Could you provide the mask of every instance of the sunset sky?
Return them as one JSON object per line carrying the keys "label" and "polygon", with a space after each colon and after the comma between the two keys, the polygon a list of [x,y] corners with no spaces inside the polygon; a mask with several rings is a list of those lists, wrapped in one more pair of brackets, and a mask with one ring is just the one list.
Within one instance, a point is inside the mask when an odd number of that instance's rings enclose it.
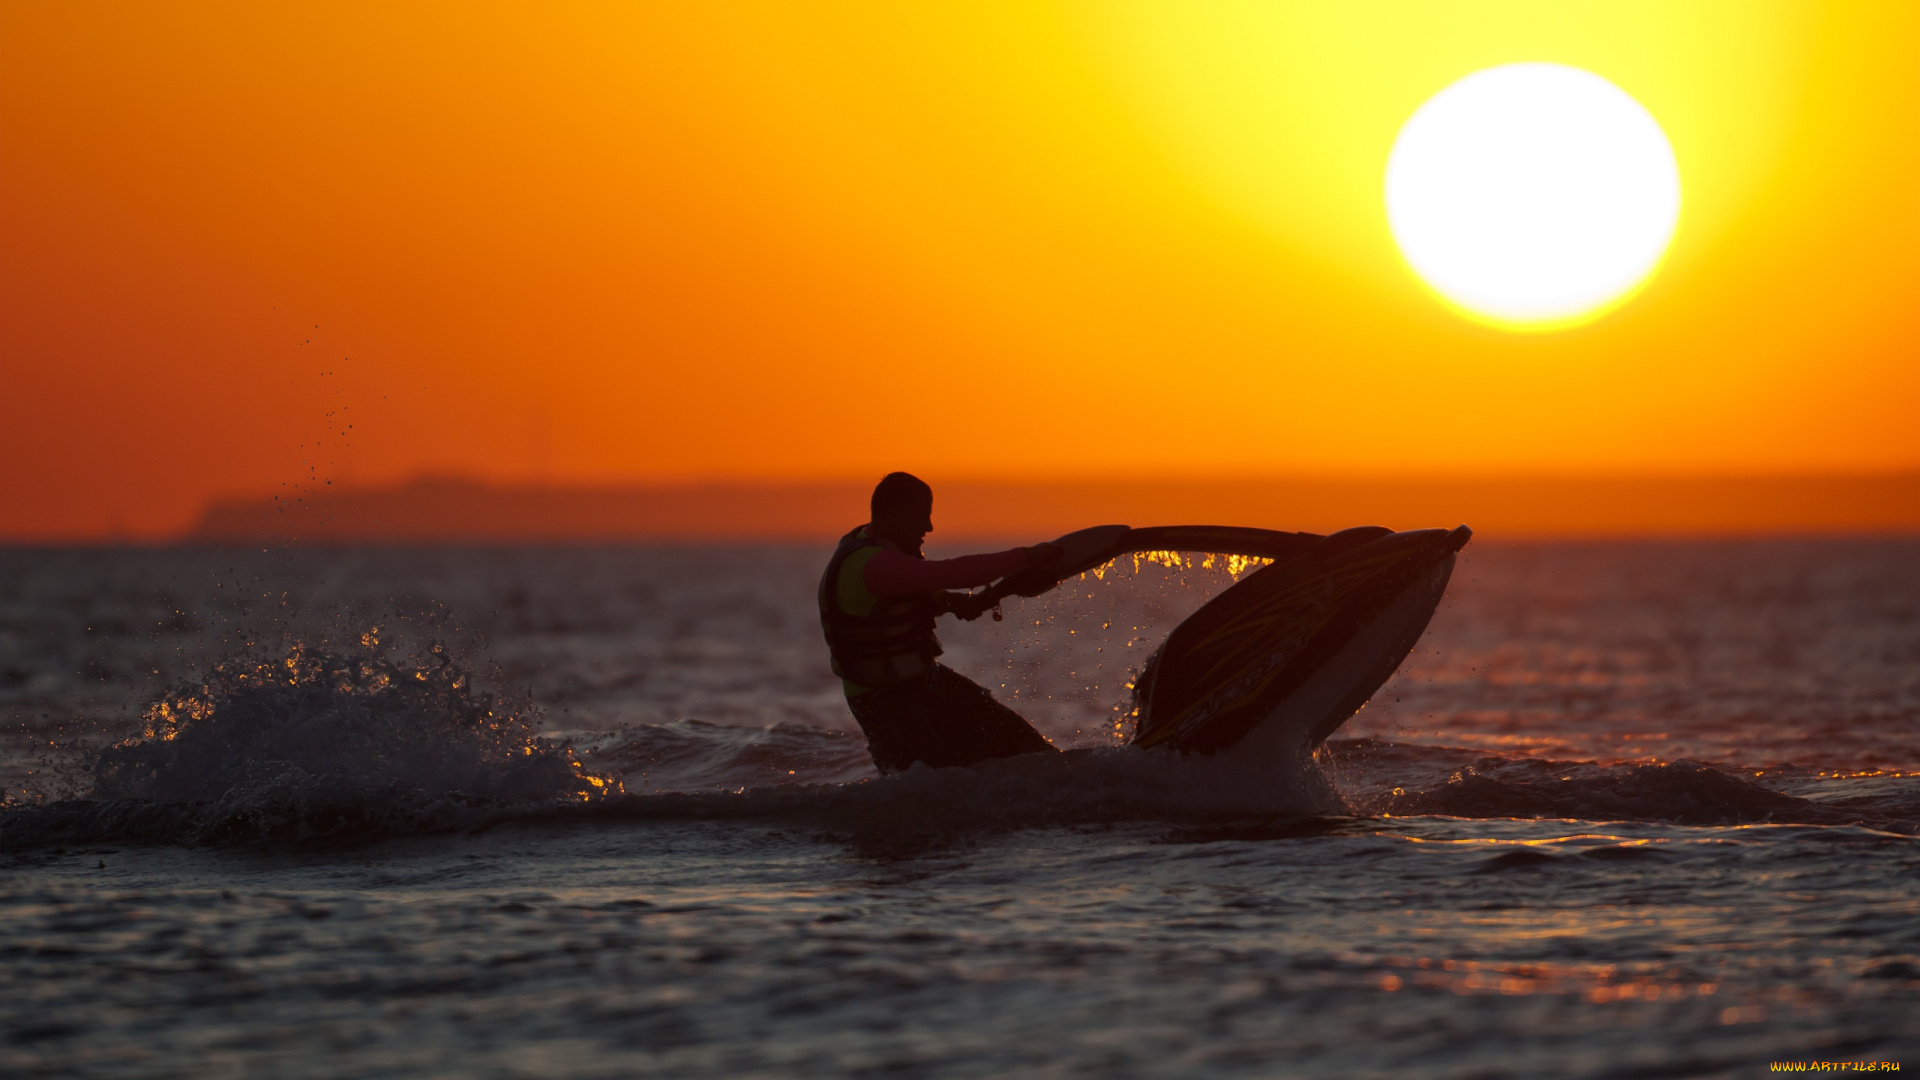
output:
{"label": "sunset sky", "polygon": [[[424,474],[557,483],[865,477],[898,467],[950,479],[1276,476],[1806,474],[1920,469],[1920,4],[1716,2],[1085,4],[82,4],[4,0],[0,29],[0,539],[162,535],[185,528],[209,498],[271,492],[289,483],[385,484]],[[1646,107],[1670,139],[1683,195],[1673,246],[1646,288],[1600,320],[1557,332],[1517,333],[1461,318],[1421,286],[1395,247],[1383,206],[1382,175],[1401,124],[1448,83],[1495,64],[1570,64],[1605,77]]]}

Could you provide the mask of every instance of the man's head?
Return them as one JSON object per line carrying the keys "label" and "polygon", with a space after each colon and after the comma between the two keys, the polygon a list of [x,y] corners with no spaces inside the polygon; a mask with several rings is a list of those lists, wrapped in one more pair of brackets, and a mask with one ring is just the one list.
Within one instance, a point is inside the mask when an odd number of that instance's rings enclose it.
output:
{"label": "man's head", "polygon": [[906,472],[893,472],[884,477],[874,489],[871,499],[871,526],[873,533],[895,544],[910,554],[918,554],[926,534],[931,531],[932,490],[926,483]]}

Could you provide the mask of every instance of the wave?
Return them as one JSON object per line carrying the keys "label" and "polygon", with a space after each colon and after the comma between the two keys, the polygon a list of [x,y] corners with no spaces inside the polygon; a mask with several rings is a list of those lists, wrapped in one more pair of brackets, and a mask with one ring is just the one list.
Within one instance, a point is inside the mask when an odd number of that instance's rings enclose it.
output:
{"label": "wave", "polygon": [[203,683],[177,687],[148,704],[141,733],[98,754],[91,798],[0,810],[0,851],[105,843],[344,845],[414,834],[475,829],[515,820],[705,820],[755,822],[876,836],[1131,822],[1207,823],[1327,817],[1563,818],[1710,825],[1774,822],[1858,824],[1905,833],[1920,832],[1920,788],[1911,777],[1883,778],[1876,789],[1818,790],[1825,778],[1784,768],[1752,776],[1697,762],[1604,764],[1509,757],[1372,739],[1335,740],[1311,760],[1257,761],[1102,747],[876,778],[858,735],[789,722],[757,729],[684,721],[567,738],[544,736],[531,701],[478,691],[468,670],[440,645],[394,657],[370,634],[353,649],[293,647],[269,656],[248,652],[215,666]]}
{"label": "wave", "polygon": [[1229,758],[1184,757],[1117,748],[1077,749],[938,771],[918,766],[896,777],[876,778],[859,736],[794,723],[747,729],[685,720],[563,740],[540,736],[532,706],[475,692],[466,672],[437,646],[416,657],[389,658],[372,646],[351,654],[295,647],[271,659],[249,657],[219,665],[203,685],[178,688],[148,705],[143,732],[100,753],[91,798],[0,810],[0,851],[102,843],[351,845],[406,834],[482,828],[509,820],[603,818],[756,820],[829,830],[937,832],[1225,815],[1346,813],[1347,806],[1313,760],[1255,767]]}
{"label": "wave", "polygon": [[581,749],[590,770],[622,776],[628,789],[648,793],[735,790],[793,783],[810,784],[848,783],[873,776],[874,769],[863,738],[856,733],[785,721],[764,727],[729,726],[689,719],[663,724],[643,724],[599,734],[577,733],[570,740]]}
{"label": "wave", "polygon": [[1784,766],[1757,770],[1729,768],[1696,761],[1606,763],[1491,756],[1468,750],[1417,746],[1362,738],[1332,745],[1337,775],[1355,780],[1354,806],[1360,812],[1395,817],[1422,816],[1659,822],[1696,827],[1770,822],[1831,825],[1856,824],[1909,834],[1920,830],[1920,786],[1913,777],[1893,776],[1885,791],[1861,792],[1861,777],[1847,777]]}
{"label": "wave", "polygon": [[437,642],[412,655],[389,656],[372,631],[350,652],[296,645],[271,656],[249,651],[215,665],[204,682],[172,688],[146,706],[141,733],[102,750],[94,763],[92,798],[13,810],[0,819],[0,844],[12,846],[41,832],[56,842],[63,836],[205,842],[353,840],[461,826],[489,812],[588,802],[620,793],[620,781],[585,769],[570,746],[539,737],[532,703],[477,690],[467,669]]}

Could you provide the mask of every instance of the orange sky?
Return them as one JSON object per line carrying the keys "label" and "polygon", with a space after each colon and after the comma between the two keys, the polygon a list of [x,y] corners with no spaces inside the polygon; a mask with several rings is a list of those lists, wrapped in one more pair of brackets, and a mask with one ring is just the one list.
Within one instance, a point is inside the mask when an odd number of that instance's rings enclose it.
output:
{"label": "orange sky", "polygon": [[[1278,474],[1866,472],[1920,467],[1920,4],[1625,3],[881,5],[79,4],[5,0],[0,28],[0,539],[166,534],[186,527],[206,499],[315,479],[365,485],[427,472],[585,482],[722,477],[858,477],[904,466],[937,478]],[[1466,322],[1431,300],[1394,253],[1380,205],[1379,175],[1399,123],[1433,93],[1471,70],[1526,59],[1583,65],[1633,93],[1666,128],[1682,170],[1683,217],[1668,261],[1643,294],[1598,322],[1559,334],[1514,334]]]}

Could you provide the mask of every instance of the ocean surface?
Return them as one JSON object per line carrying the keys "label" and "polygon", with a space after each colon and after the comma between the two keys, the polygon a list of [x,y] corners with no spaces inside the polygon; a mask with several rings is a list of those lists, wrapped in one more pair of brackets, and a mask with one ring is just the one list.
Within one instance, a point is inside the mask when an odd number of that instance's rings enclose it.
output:
{"label": "ocean surface", "polygon": [[1758,1076],[1776,1062],[1920,1063],[1920,540],[1507,544],[1480,540],[1466,548],[1441,612],[1402,669],[1317,757],[1257,772],[1126,748],[1129,675],[1175,623],[1233,580],[1224,562],[1122,564],[968,626],[942,621],[948,663],[991,687],[1070,754],[878,778],[828,671],[811,603],[825,547],[0,550],[0,1076],[134,1077],[1100,1076],[1597,1077]]}

